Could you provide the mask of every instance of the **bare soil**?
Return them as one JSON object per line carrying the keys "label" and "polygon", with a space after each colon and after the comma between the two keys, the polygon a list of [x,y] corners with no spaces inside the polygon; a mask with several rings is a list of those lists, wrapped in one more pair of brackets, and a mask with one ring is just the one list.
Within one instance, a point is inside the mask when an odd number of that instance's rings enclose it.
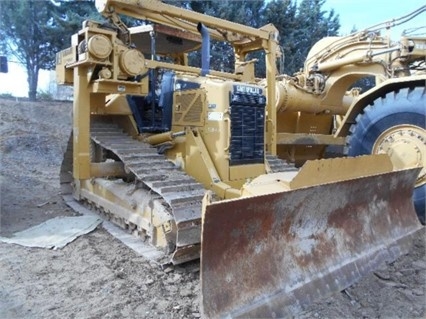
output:
{"label": "bare soil", "polygon": [[[77,239],[60,250],[52,250],[22,247],[17,245],[0,243],[0,318],[199,318],[199,262],[193,262],[180,266],[161,268],[140,256],[112,236],[100,226],[94,231]],[[71,114],[72,104],[67,102],[34,102],[0,99],[0,140],[1,162],[0,172],[1,194],[0,236],[8,236],[57,216],[69,216],[77,214],[66,206],[59,193],[59,169],[66,142],[71,129]],[[425,233],[421,231],[416,238],[410,252],[393,263],[383,267],[346,290],[314,304],[296,318],[425,318],[425,298],[426,276]]]}

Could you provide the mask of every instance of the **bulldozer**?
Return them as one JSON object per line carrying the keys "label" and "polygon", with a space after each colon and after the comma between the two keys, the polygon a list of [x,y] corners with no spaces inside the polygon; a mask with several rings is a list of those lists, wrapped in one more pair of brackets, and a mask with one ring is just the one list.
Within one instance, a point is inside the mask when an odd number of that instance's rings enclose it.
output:
{"label": "bulldozer", "polygon": [[[289,146],[297,148],[305,138],[300,131],[288,132],[282,129],[296,120],[298,129],[304,120],[310,125],[322,116],[340,115],[331,108],[309,110],[312,122],[302,117],[307,104],[300,102],[289,108],[294,93],[286,88],[300,90],[310,98],[321,99],[328,91],[315,73],[306,77],[306,83],[313,81],[322,93],[302,87],[302,73],[294,77],[280,76],[277,71],[278,30],[270,24],[257,29],[173,6],[157,0],[97,0],[96,7],[108,22],[85,21],[81,30],[71,37],[71,46],[57,54],[57,82],[74,87],[73,128],[61,168],[60,182],[64,194],[71,193],[75,200],[91,207],[105,217],[157,248],[156,262],[179,264],[200,258],[201,312],[205,318],[236,317],[281,317],[294,315],[314,300],[344,289],[385,262],[391,262],[409,250],[414,234],[421,229],[411,197],[422,167],[414,165],[399,167],[386,152],[369,152],[375,154],[326,159],[306,159],[302,167],[287,157],[298,152],[284,149]],[[233,73],[210,69],[210,39],[227,42],[235,51],[235,69]],[[247,59],[248,54],[257,51],[265,52],[266,78],[255,78],[256,61]],[[341,141],[342,129],[327,137],[310,131],[311,140]],[[353,97],[354,107],[347,109],[347,119],[339,122],[346,127],[362,107]],[[188,65],[188,53],[201,50],[201,66]],[[145,21],[141,26],[128,28],[121,19],[123,15]],[[419,84],[414,78],[403,90],[418,92]],[[294,143],[283,142],[291,133]],[[337,95],[335,106],[344,97]]]}

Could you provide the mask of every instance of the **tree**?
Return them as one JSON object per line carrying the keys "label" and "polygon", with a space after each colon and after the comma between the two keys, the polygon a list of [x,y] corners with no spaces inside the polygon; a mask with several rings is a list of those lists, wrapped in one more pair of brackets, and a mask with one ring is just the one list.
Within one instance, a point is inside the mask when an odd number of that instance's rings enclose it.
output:
{"label": "tree", "polygon": [[[258,28],[262,26],[262,22],[260,13],[264,6],[264,0],[242,1],[236,1],[228,0],[226,1],[219,1],[215,2],[216,7],[213,13],[218,17],[222,19],[234,22],[255,28]],[[215,58],[220,64],[221,70],[229,72],[233,71],[235,62],[233,48],[227,43],[219,43],[211,50],[215,53]],[[264,64],[264,58],[259,56],[260,52],[249,55],[247,59],[258,58],[260,62],[260,69],[258,66],[257,70],[260,70]]]}
{"label": "tree", "polygon": [[273,0],[268,2],[263,13],[263,21],[272,23],[276,26],[280,33],[280,44],[283,49],[284,55],[284,69],[286,74],[292,74],[301,68],[309,51],[316,42],[324,37],[337,35],[338,31],[340,27],[338,14],[336,16],[333,9],[329,12],[321,10],[325,0],[302,0],[299,5],[291,0]]}
{"label": "tree", "polygon": [[[221,1],[182,1],[178,2],[178,5],[191,10],[226,20],[257,28],[260,27],[260,11],[264,5],[264,0],[243,1],[227,0],[223,0]],[[234,71],[234,54],[232,46],[228,43],[221,41],[211,40],[211,68],[215,70],[230,72]],[[191,65],[199,65],[201,60],[199,52],[191,53],[189,58]],[[170,3],[177,5],[176,1]]]}
{"label": "tree", "polygon": [[26,0],[27,1],[0,1],[0,47],[7,55],[15,57],[27,70],[29,91],[28,96],[30,100],[36,100],[38,81],[38,76],[41,69],[52,69],[55,64],[55,53],[70,45],[70,35],[79,29],[84,16],[88,16],[87,12],[94,12],[95,10],[93,1],[83,1],[79,3],[66,1],[60,1],[62,2]]}
{"label": "tree", "polygon": [[[0,2],[0,49],[9,56],[13,56],[27,69],[30,100],[35,100],[37,89],[39,70],[44,69],[53,69],[55,61],[55,54],[62,49],[70,46],[70,36],[80,29],[82,21],[89,19],[100,20],[102,19],[95,9],[94,0],[79,1],[71,0],[33,0],[17,1],[7,0]],[[302,67],[308,51],[314,43],[323,37],[336,35],[339,28],[339,21],[333,10],[329,12],[321,10],[325,0],[302,0],[297,7],[297,0],[271,0],[267,2],[263,0],[243,1],[224,0],[220,1],[166,1],[185,8],[227,20],[258,28],[268,23],[274,24],[280,32],[280,44],[285,54],[284,67],[285,72],[290,74]],[[211,56],[211,68],[231,72],[234,68],[234,56],[232,48],[229,44],[218,41],[212,41]],[[261,52],[250,55],[248,58],[258,58],[257,76],[263,77],[265,72],[264,59]],[[199,66],[200,54],[192,54],[190,58],[191,64]],[[141,21],[125,21],[126,25],[141,24]]]}
{"label": "tree", "polygon": [[[266,1],[262,0],[246,1],[224,0],[220,1],[167,1],[179,6],[226,20],[257,28],[270,23],[274,24],[280,33],[279,43],[282,49],[284,58],[281,66],[286,74],[292,74],[301,68],[311,47],[320,39],[327,36],[336,36],[340,27],[338,15],[335,15],[334,10],[328,12],[321,9],[326,0],[304,0],[300,1],[292,0],[274,0]],[[211,68],[217,70],[232,71],[234,67],[234,56],[232,48],[229,44],[217,41],[212,41],[211,54]],[[256,52],[248,55],[248,59],[257,58],[256,76],[265,77],[265,68],[264,53]],[[191,65],[197,65],[201,62],[198,52],[190,55]]]}

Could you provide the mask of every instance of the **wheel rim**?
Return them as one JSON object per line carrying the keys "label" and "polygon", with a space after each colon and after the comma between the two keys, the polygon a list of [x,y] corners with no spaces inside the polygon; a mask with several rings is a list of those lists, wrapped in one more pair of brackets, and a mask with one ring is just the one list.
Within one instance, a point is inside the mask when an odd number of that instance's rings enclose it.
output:
{"label": "wheel rim", "polygon": [[416,182],[416,187],[420,186],[426,183],[426,131],[418,126],[410,125],[397,125],[385,130],[377,139],[373,146],[372,153],[375,154],[388,154],[395,168],[400,169],[412,167],[423,167]]}

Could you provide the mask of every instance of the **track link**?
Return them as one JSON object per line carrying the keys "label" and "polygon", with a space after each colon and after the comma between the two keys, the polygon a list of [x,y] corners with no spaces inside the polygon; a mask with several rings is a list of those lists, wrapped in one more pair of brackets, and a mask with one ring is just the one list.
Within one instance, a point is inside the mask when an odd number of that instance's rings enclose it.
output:
{"label": "track link", "polygon": [[286,161],[281,159],[276,156],[269,154],[266,155],[266,160],[272,172],[272,173],[285,172],[289,172],[298,171],[298,170],[293,163],[289,163]]}

